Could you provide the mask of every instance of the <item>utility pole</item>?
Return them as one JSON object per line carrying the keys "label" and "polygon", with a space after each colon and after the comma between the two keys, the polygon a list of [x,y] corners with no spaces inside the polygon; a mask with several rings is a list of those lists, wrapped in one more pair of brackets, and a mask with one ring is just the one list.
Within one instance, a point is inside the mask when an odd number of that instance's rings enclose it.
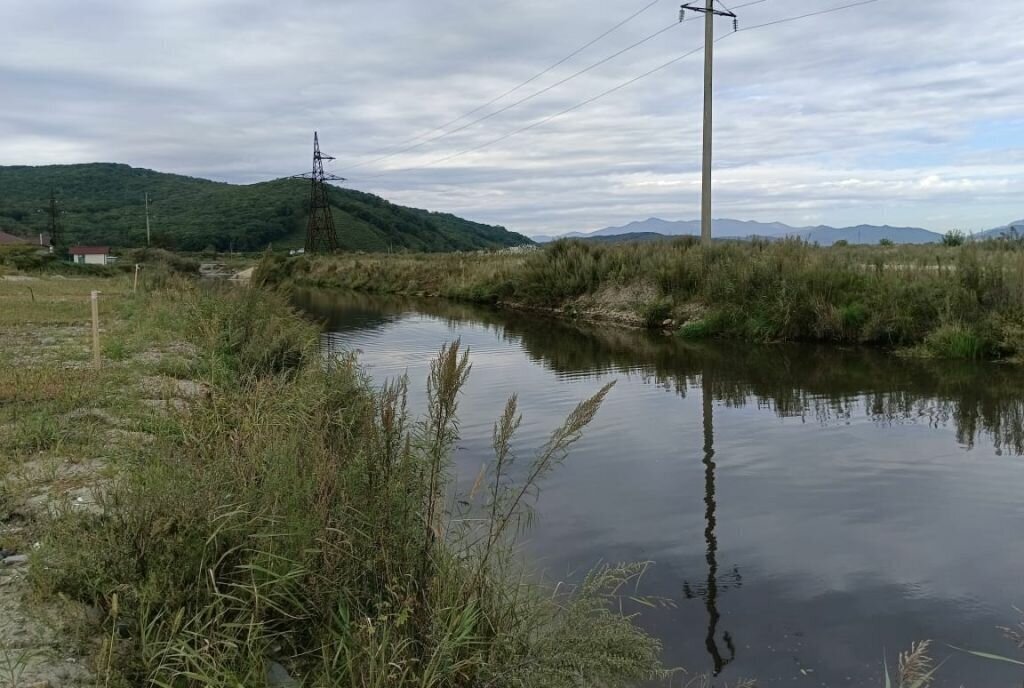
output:
{"label": "utility pole", "polygon": [[151,231],[150,226],[149,205],[148,192],[145,192],[145,203],[146,225],[147,247],[151,246]]}
{"label": "utility pole", "polygon": [[51,186],[51,191],[49,203],[49,221],[50,243],[51,247],[57,247],[63,244],[62,227],[60,216],[54,190]]}
{"label": "utility pole", "polygon": [[705,47],[704,92],[703,151],[702,176],[702,205],[701,220],[702,244],[706,247],[710,247],[712,239],[712,164],[713,132],[713,73],[714,51],[714,20],[716,16],[731,17],[734,21],[734,30],[738,30],[737,15],[728,10],[719,10],[715,8],[715,0],[706,0],[704,8],[687,4],[682,6],[680,20],[684,20],[687,10],[705,14]]}

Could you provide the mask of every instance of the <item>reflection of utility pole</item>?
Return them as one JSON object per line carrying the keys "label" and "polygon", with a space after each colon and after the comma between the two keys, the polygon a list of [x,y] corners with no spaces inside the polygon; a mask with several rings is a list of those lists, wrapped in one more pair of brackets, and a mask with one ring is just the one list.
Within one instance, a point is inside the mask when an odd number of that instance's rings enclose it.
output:
{"label": "reflection of utility pole", "polygon": [[[706,648],[713,661],[714,675],[719,675],[725,667],[735,660],[736,650],[731,634],[727,631],[722,635],[729,657],[724,657],[717,643],[717,628],[721,617],[717,604],[719,586],[716,526],[716,469],[714,443],[713,410],[713,389],[706,369],[702,376],[702,398],[705,480],[705,525],[706,559],[708,567],[708,574],[705,588],[702,592],[708,617],[707,633],[705,640]],[[688,583],[684,583],[684,594],[688,599],[695,596]],[[732,578],[736,587],[742,583],[738,570],[734,570]],[[723,591],[729,586],[722,586]]]}

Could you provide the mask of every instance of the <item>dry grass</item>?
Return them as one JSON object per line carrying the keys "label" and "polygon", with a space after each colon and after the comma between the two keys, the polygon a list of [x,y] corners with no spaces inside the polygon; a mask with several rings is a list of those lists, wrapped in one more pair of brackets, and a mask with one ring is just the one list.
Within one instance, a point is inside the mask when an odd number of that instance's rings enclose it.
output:
{"label": "dry grass", "polygon": [[[675,321],[685,336],[728,337],[759,341],[799,340],[918,348],[918,353],[953,358],[1011,357],[1024,349],[1024,250],[998,243],[957,246],[849,247],[821,248],[791,241],[769,243],[725,242],[706,249],[688,239],[645,244],[608,245],[569,241],[558,242],[528,255],[382,256],[338,256],[294,259],[268,258],[258,270],[257,280],[390,293],[430,295],[479,302],[558,310],[568,315],[632,320],[659,327],[667,320]],[[629,301],[609,309],[608,294],[631,294]]]}
{"label": "dry grass", "polygon": [[[642,566],[603,567],[577,587],[567,586],[555,594],[525,578],[515,551],[517,536],[530,520],[530,504],[545,474],[557,466],[597,411],[606,391],[583,403],[537,454],[524,484],[509,483],[503,470],[487,474],[491,488],[452,501],[451,453],[458,434],[458,400],[470,367],[458,343],[441,350],[430,375],[429,412],[421,419],[409,417],[403,380],[373,391],[350,359],[323,366],[317,331],[288,308],[281,298],[254,290],[185,291],[147,296],[145,308],[132,311],[140,321],[165,307],[179,318],[197,353],[193,368],[210,390],[161,432],[154,430],[149,460],[125,462],[118,478],[100,497],[96,513],[63,512],[49,527],[32,574],[41,593],[62,595],[103,609],[103,644],[95,658],[110,685],[216,686],[265,684],[268,661],[280,662],[306,686],[418,687],[627,685],[662,674],[657,659],[660,646],[616,610],[621,589],[640,575]],[[496,433],[497,465],[505,466],[516,419],[514,403]]]}

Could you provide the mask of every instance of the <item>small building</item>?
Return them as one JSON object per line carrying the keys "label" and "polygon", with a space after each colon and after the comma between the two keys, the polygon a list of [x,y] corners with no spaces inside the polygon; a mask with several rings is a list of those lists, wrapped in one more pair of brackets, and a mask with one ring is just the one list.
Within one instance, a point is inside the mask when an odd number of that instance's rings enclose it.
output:
{"label": "small building", "polygon": [[110,247],[82,246],[75,246],[68,249],[73,263],[79,264],[100,265],[105,265],[110,264],[114,261],[110,255]]}

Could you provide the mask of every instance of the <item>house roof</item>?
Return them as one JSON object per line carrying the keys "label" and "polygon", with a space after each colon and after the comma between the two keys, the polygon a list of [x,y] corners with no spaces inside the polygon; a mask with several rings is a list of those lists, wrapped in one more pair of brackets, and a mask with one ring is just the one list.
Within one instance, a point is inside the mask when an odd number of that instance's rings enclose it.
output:
{"label": "house roof", "polygon": [[17,236],[1,231],[0,232],[0,245],[27,244],[32,243],[29,239]]}
{"label": "house roof", "polygon": [[109,255],[110,251],[110,247],[86,246],[75,246],[69,248],[68,252],[73,255]]}

